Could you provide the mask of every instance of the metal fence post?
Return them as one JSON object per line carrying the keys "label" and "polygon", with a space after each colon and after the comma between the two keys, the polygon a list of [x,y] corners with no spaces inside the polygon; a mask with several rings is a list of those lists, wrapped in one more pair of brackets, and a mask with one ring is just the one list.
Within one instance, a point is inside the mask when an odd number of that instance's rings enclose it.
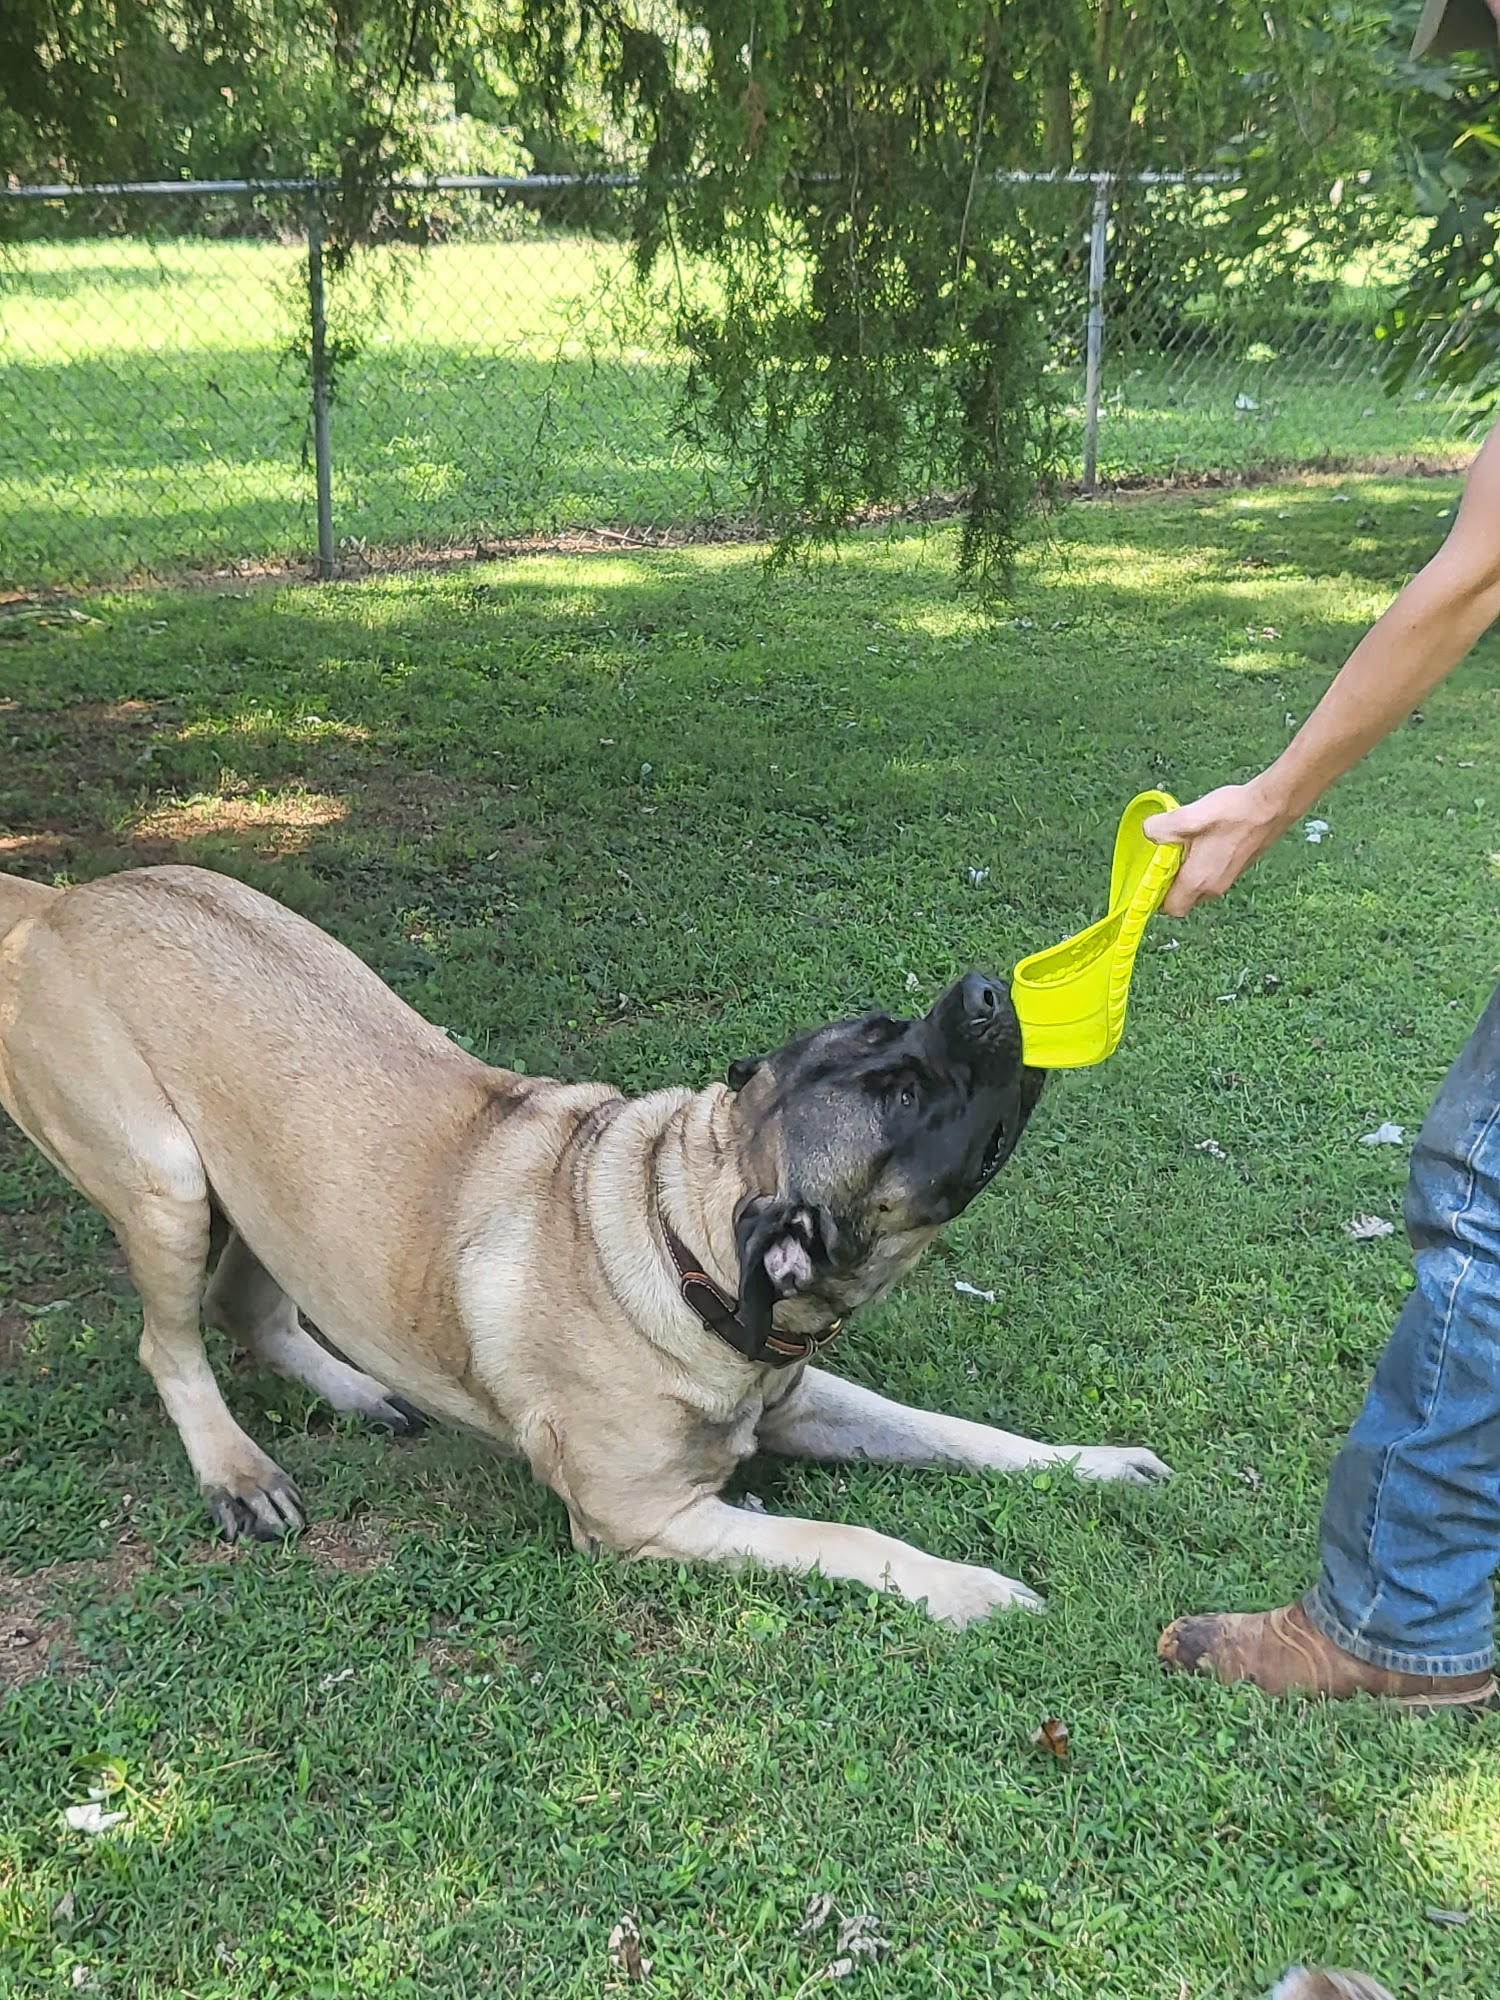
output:
{"label": "metal fence post", "polygon": [[331,381],[327,350],[321,209],[316,201],[309,204],[307,224],[308,252],[308,278],[311,330],[310,375],[316,491],[318,554],[318,574],[321,579],[331,578],[335,571],[335,545],[332,513],[330,423]]}
{"label": "metal fence post", "polygon": [[1107,235],[1112,197],[1112,176],[1100,173],[1093,176],[1094,194],[1091,218],[1086,352],[1085,427],[1082,493],[1091,497],[1096,491],[1098,435],[1101,389]]}

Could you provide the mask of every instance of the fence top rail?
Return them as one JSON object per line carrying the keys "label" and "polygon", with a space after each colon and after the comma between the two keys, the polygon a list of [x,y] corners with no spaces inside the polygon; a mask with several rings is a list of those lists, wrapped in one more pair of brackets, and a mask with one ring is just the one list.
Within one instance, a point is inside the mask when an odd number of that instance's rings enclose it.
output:
{"label": "fence top rail", "polygon": [[[63,201],[84,197],[151,197],[232,194],[337,192],[337,183],[310,177],[287,178],[36,184],[0,186],[0,199]],[[486,190],[519,192],[574,188],[626,188],[638,185],[635,175],[526,175],[522,176],[452,175],[397,179],[388,184],[394,190],[412,192]]]}
{"label": "fence top rail", "polygon": [[[83,198],[158,197],[337,192],[337,184],[311,176],[255,179],[186,179],[158,181],[0,185],[0,200],[62,202]],[[630,189],[640,185],[638,176],[623,173],[587,175],[539,174],[508,176],[477,174],[400,178],[389,183],[393,190],[412,193],[458,191],[517,193],[589,188]],[[1013,170],[995,173],[994,182],[1004,185],[1087,185],[1103,191],[1114,185],[1237,185],[1242,177],[1232,172],[1164,171],[1113,172],[1057,169],[1046,171]]]}

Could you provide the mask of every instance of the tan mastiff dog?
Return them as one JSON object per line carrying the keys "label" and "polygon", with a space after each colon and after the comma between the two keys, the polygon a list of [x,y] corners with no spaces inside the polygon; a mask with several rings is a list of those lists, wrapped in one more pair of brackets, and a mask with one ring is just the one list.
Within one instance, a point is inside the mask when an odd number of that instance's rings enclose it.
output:
{"label": "tan mastiff dog", "polygon": [[[971,972],[914,1022],[876,1016],[821,1028],[700,1092],[673,1087],[633,1101],[605,1084],[565,1084],[487,1067],[413,1012],[358,959],[314,926],[232,878],[176,865],[128,872],[63,891],[0,875],[0,1102],[34,1143],[113,1225],[144,1307],[141,1352],[223,1533],[276,1537],[303,1525],[294,1484],[232,1418],[206,1357],[199,1315],[334,1406],[398,1428],[420,1410],[518,1451],[567,1507],[575,1546],[678,1560],[754,1561],[894,1589],[955,1626],[1036,1596],[992,1570],[939,1559],[868,1529],[753,1513],[719,1497],[736,1466],[760,1446],[788,1455],[1003,1470],[1070,1462],[1083,1477],[1146,1482],[1167,1472],[1150,1450],[1040,1445],[972,1422],[907,1409],[806,1363],[852,1311],[886,1292],[991,1179],[1018,1139],[1044,1080],[1021,1063],[1019,1032],[1005,987]],[[205,1295],[211,1245],[228,1235]]]}

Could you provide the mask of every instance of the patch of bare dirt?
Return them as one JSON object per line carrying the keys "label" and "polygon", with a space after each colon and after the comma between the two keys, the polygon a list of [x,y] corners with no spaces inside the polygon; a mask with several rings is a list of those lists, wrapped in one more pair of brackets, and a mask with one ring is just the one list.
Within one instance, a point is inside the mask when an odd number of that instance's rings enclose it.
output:
{"label": "patch of bare dirt", "polygon": [[[127,1530],[109,1557],[56,1563],[24,1575],[0,1563],[0,1690],[19,1686],[46,1672],[76,1673],[83,1667],[72,1617],[59,1600],[85,1594],[91,1603],[104,1604],[126,1595],[153,1565],[152,1550]],[[312,1523],[295,1544],[320,1568],[350,1575],[367,1574],[390,1560],[390,1539],[383,1525],[370,1517],[351,1522]],[[445,1634],[437,1634],[429,1643],[435,1672],[455,1678],[474,1670],[474,1654]],[[185,1560],[198,1566],[248,1559],[260,1545],[249,1541],[234,1545],[207,1538],[188,1549]]]}
{"label": "patch of bare dirt", "polygon": [[8,1305],[0,1305],[0,1370],[8,1369],[20,1358],[30,1326],[30,1317],[15,1307]]}
{"label": "patch of bare dirt", "polygon": [[344,800],[294,787],[265,797],[210,795],[159,805],[137,816],[130,824],[129,837],[133,851],[160,845],[179,853],[196,841],[211,837],[232,839],[246,851],[262,859],[279,859],[301,851],[324,829],[345,820],[348,808]]}
{"label": "patch of bare dirt", "polygon": [[[100,1273],[123,1278],[126,1264],[117,1244],[111,1237],[91,1251],[86,1269],[74,1263],[65,1270],[57,1248],[62,1218],[83,1203],[63,1194],[18,1211],[0,1212],[0,1369],[18,1361],[34,1318],[22,1308],[50,1305],[64,1288],[69,1296],[81,1301],[100,1295]],[[28,1150],[28,1143],[12,1128],[0,1128],[0,1161],[13,1150],[17,1155]]]}
{"label": "patch of bare dirt", "polygon": [[61,1562],[23,1576],[0,1564],[0,1688],[19,1686],[50,1670],[76,1674],[83,1666],[71,1617],[57,1605],[58,1597],[83,1581],[96,1602],[107,1602],[126,1594],[150,1564],[150,1551],[132,1538],[125,1538],[109,1558]]}
{"label": "patch of bare dirt", "polygon": [[317,1567],[356,1575],[370,1572],[389,1562],[391,1553],[390,1539],[383,1524],[367,1515],[351,1522],[312,1522],[295,1545],[310,1557]]}
{"label": "patch of bare dirt", "polygon": [[512,1639],[487,1639],[477,1648],[462,1642],[450,1626],[439,1624],[434,1626],[428,1637],[416,1643],[413,1649],[414,1658],[425,1663],[438,1692],[447,1696],[457,1691],[457,1684],[467,1677],[529,1671],[532,1660],[531,1652],[521,1641]]}
{"label": "patch of bare dirt", "polygon": [[681,1647],[681,1633],[670,1615],[648,1601],[622,1601],[616,1606],[613,1614],[618,1628],[629,1635],[632,1653],[639,1658],[662,1652],[678,1652]]}

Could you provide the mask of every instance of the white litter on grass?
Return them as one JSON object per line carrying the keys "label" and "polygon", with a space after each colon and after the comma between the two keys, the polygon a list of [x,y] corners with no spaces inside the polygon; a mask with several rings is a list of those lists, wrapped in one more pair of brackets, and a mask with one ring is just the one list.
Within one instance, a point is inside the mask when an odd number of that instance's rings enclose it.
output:
{"label": "white litter on grass", "polygon": [[1240,411],[1256,411],[1260,406],[1256,399],[1244,392],[1240,392],[1236,395],[1234,408]]}
{"label": "white litter on grass", "polygon": [[1352,1218],[1346,1225],[1346,1233],[1352,1241],[1365,1241],[1387,1237],[1394,1233],[1394,1224],[1387,1220],[1367,1214]]}
{"label": "white litter on grass", "polygon": [[72,1830],[96,1836],[127,1820],[128,1814],[123,1810],[106,1810],[100,1799],[92,1799],[86,1803],[67,1807],[64,1812],[65,1823]]}
{"label": "white litter on grass", "polygon": [[988,868],[969,867],[966,872],[970,885],[978,887],[988,878],[990,872]]}
{"label": "white litter on grass", "polygon": [[965,1280],[956,1280],[954,1284],[955,1293],[976,1298],[990,1304],[996,1303],[997,1294],[992,1290],[984,1290]]}
{"label": "white litter on grass", "polygon": [[1195,1149],[1203,1151],[1218,1159],[1227,1159],[1228,1155],[1219,1143],[1211,1137],[1196,1143]]}
{"label": "white litter on grass", "polygon": [[324,1676],[319,1682],[318,1691],[323,1693],[353,1678],[357,1670],[351,1665],[335,1673]]}
{"label": "white litter on grass", "polygon": [[1400,1145],[1404,1140],[1404,1128],[1400,1125],[1387,1121],[1381,1123],[1375,1130],[1361,1136],[1359,1143],[1364,1146],[1370,1147],[1382,1145]]}
{"label": "white litter on grass", "polygon": [[917,975],[913,972],[908,972],[905,977],[904,986],[906,991],[911,992],[919,989],[920,981]]}
{"label": "white litter on grass", "polygon": [[1307,844],[1321,844],[1323,840],[1330,830],[1329,823],[1325,820],[1317,818],[1306,820],[1304,830]]}

